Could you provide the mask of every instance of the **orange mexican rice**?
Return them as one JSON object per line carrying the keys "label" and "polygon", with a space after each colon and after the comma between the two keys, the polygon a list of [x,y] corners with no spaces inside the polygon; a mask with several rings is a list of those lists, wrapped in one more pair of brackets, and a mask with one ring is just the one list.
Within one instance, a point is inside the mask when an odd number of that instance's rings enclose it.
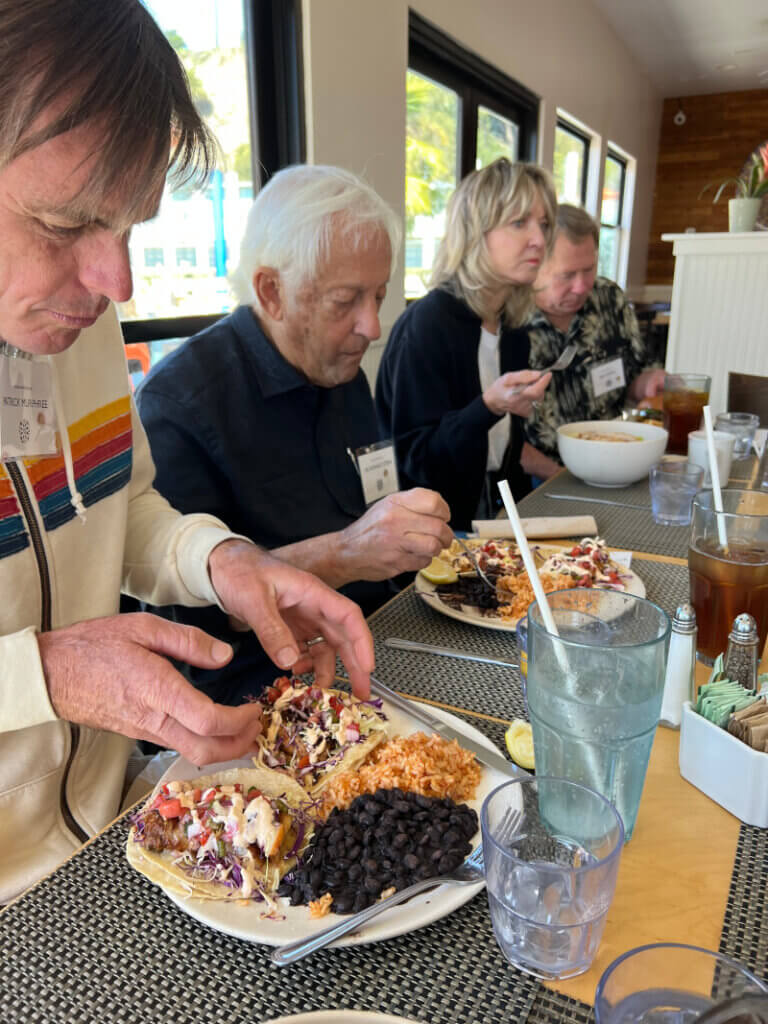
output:
{"label": "orange mexican rice", "polygon": [[353,772],[342,772],[332,778],[323,790],[324,802],[321,813],[325,818],[334,807],[345,808],[361,793],[374,793],[380,789],[399,788],[426,796],[440,798],[449,797],[458,803],[474,797],[482,770],[471,752],[462,749],[455,740],[448,741],[434,734],[429,736],[418,732],[405,737],[396,737],[374,749],[368,759]]}
{"label": "orange mexican rice", "polygon": [[[527,573],[519,576],[503,576],[499,578],[497,585],[499,593],[499,602],[498,615],[502,620],[514,622],[526,615],[529,606],[535,599],[535,595]],[[545,572],[539,573],[545,593],[563,589],[568,589],[574,587],[574,581],[570,576]],[[512,600],[508,603],[502,603],[501,592],[509,592],[512,596]]]}

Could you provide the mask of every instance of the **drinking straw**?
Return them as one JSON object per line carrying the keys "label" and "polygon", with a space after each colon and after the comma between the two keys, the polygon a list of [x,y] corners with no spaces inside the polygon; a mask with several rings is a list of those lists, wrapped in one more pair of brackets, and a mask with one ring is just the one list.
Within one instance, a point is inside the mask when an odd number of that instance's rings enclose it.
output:
{"label": "drinking straw", "polygon": [[[560,634],[555,622],[537,569],[512,495],[507,480],[500,480],[498,486],[508,517],[546,628],[551,635],[559,638]],[[594,790],[602,792],[600,782],[602,775],[594,749],[588,745],[584,746],[584,768],[588,778],[581,781]],[[553,647],[559,666],[564,675],[568,680],[568,660],[565,647],[562,641],[554,641]]]}
{"label": "drinking straw", "polygon": [[718,535],[720,544],[726,555],[728,550],[726,526],[723,507],[719,474],[714,443],[711,410],[710,405],[705,405],[703,409],[710,473],[711,477]]}

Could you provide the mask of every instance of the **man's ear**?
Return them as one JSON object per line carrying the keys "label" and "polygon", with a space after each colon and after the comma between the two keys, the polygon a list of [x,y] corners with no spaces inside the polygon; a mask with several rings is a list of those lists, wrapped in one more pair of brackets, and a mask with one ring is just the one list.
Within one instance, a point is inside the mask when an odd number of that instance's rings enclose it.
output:
{"label": "man's ear", "polygon": [[284,304],[283,289],[279,272],[273,268],[261,266],[254,271],[252,282],[255,293],[260,309],[273,320],[278,321],[282,320],[284,313]]}

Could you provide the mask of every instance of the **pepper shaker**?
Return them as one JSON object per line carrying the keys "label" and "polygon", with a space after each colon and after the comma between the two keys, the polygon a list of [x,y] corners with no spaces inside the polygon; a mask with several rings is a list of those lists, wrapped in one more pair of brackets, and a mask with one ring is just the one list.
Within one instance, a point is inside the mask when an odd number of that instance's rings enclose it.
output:
{"label": "pepper shaker", "polygon": [[749,613],[742,613],[736,617],[729,635],[723,670],[725,677],[741,684],[745,689],[755,690],[757,686],[757,670],[760,657],[759,640],[755,619]]}
{"label": "pepper shaker", "polygon": [[695,701],[695,659],[697,628],[695,611],[690,603],[684,603],[678,607],[673,618],[671,635],[666,670],[662,704],[659,724],[672,728],[679,729],[681,723],[683,703],[687,700]]}

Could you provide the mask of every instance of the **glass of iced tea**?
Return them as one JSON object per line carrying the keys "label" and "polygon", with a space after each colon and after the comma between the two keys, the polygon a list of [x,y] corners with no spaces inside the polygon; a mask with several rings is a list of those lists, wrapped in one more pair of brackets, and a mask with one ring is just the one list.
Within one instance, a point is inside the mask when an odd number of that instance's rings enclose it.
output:
{"label": "glass of iced tea", "polygon": [[719,653],[725,651],[729,632],[736,616],[744,611],[755,617],[762,650],[768,631],[768,493],[749,490],[726,489],[722,491],[723,513],[715,513],[712,490],[701,490],[693,501],[691,535],[688,559],[690,583],[690,598],[696,612],[698,629],[697,657],[710,666]]}
{"label": "glass of iced tea", "polygon": [[663,408],[664,426],[669,434],[667,452],[671,454],[687,454],[688,433],[698,429],[701,424],[703,407],[707,404],[712,380],[709,376],[698,374],[680,373],[666,375],[663,393]]}

